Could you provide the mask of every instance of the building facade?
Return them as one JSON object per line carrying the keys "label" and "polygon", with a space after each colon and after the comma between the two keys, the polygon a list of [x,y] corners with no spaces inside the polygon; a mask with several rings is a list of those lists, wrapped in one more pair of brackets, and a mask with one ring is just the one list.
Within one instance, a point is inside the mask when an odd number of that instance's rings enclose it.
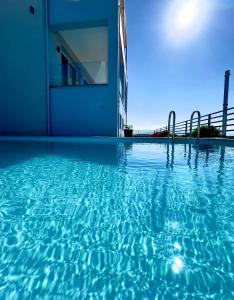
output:
{"label": "building facade", "polygon": [[127,47],[126,22],[124,0],[101,0],[97,1],[89,0],[13,0],[0,2],[0,28],[2,36],[0,66],[1,71],[0,82],[0,135],[75,136],[121,136],[123,132],[123,126],[127,120]]}

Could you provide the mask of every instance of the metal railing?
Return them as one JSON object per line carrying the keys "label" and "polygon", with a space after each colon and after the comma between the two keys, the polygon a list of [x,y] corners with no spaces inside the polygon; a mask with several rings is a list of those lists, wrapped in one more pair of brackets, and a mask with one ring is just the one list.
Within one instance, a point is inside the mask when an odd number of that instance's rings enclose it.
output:
{"label": "metal railing", "polygon": [[[234,136],[234,107],[231,107],[224,110],[222,110],[201,116],[200,117],[200,126],[212,126],[218,129],[219,129],[223,136]],[[198,117],[194,118],[193,118],[192,122],[189,120],[184,121],[176,123],[175,126],[175,135],[180,136],[189,136],[190,132],[195,129],[197,128],[199,119]],[[154,130],[154,132],[169,131],[167,126]],[[172,130],[172,126],[170,126],[170,130]],[[190,127],[189,129],[189,125],[190,123]]]}
{"label": "metal railing", "polygon": [[[228,107],[229,90],[230,70],[226,70],[224,75],[225,79],[224,84],[223,110],[201,116],[200,111],[194,111],[192,115],[190,120],[183,121],[172,125],[172,129],[170,122],[167,127],[163,127],[154,131],[158,132],[167,131],[170,135],[171,129],[175,131],[175,135],[180,136],[192,136],[192,131],[197,128],[197,138],[201,137],[200,136],[200,127],[205,125],[209,127],[213,126],[218,129],[220,133],[223,137],[228,136],[234,136],[234,107]],[[190,123],[190,133],[188,133],[188,126]],[[197,118],[193,118],[196,113],[198,114]],[[169,117],[170,119],[171,112]]]}

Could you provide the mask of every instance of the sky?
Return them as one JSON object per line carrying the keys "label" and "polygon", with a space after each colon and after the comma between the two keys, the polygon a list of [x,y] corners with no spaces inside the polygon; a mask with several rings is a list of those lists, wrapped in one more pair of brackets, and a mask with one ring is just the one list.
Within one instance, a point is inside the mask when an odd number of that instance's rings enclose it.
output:
{"label": "sky", "polygon": [[178,122],[190,119],[191,113],[195,110],[200,110],[201,114],[211,113],[222,109],[223,99],[224,75],[225,70],[230,69],[232,74],[230,81],[229,106],[234,106],[234,0],[126,0],[127,27],[128,41],[128,82],[129,86],[128,103],[128,124],[132,124],[135,129],[155,129],[166,124],[170,110],[176,110],[176,121]]}

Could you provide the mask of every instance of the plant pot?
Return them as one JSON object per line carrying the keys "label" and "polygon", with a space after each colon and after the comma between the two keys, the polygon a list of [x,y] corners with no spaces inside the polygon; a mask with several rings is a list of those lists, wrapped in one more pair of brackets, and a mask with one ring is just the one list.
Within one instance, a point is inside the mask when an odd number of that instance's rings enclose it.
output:
{"label": "plant pot", "polygon": [[133,129],[124,129],[124,136],[127,137],[132,137],[133,133]]}

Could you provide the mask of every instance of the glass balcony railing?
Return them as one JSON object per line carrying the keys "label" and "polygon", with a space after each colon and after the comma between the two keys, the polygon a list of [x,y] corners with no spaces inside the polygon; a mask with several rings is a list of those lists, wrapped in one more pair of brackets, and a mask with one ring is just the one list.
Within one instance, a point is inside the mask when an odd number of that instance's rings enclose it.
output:
{"label": "glass balcony railing", "polygon": [[88,62],[76,63],[56,64],[50,65],[50,86],[54,87],[63,86],[73,86],[96,85],[102,85],[108,83],[108,65],[106,61],[99,61],[95,62]]}

